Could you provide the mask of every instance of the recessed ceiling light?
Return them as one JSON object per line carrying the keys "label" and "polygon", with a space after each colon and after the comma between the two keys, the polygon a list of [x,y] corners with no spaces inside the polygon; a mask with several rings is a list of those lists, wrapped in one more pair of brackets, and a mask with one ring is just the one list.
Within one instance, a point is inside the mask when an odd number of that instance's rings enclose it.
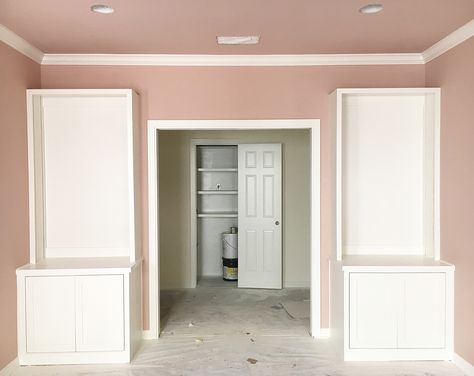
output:
{"label": "recessed ceiling light", "polygon": [[220,45],[241,45],[254,44],[258,44],[259,42],[259,36],[218,36],[217,39],[217,43]]}
{"label": "recessed ceiling light", "polygon": [[383,10],[383,5],[381,4],[368,4],[359,9],[359,12],[363,14],[374,14],[379,12]]}
{"label": "recessed ceiling light", "polygon": [[100,4],[96,4],[96,5],[91,6],[91,11],[98,13],[105,14],[110,14],[114,12],[114,9],[111,7],[107,5]]}

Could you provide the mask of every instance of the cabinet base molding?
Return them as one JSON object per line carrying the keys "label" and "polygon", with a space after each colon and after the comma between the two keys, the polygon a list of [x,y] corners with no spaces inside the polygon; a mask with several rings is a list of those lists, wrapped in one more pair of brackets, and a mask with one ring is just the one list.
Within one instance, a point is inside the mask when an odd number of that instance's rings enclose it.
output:
{"label": "cabinet base molding", "polygon": [[89,352],[53,353],[28,353],[21,355],[21,360],[20,365],[24,366],[37,365],[62,365],[85,364],[102,364],[115,363],[117,364],[130,363],[130,355],[127,353],[122,351],[120,352]]}
{"label": "cabinet base molding", "polygon": [[344,361],[409,361],[413,360],[434,361],[449,361],[453,359],[452,354],[444,349],[346,349],[344,353]]}
{"label": "cabinet base molding", "polygon": [[457,366],[466,376],[474,376],[474,365],[473,365],[456,353],[454,353],[453,356],[452,360],[453,364]]}

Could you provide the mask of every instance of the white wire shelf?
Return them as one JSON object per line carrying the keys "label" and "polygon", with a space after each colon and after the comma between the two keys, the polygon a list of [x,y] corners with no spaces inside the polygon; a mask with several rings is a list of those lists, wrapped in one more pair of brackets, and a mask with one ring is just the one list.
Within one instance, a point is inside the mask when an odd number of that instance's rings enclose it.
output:
{"label": "white wire shelf", "polygon": [[234,195],[238,194],[238,191],[236,190],[206,190],[202,191],[198,191],[197,193],[200,195]]}
{"label": "white wire shelf", "polygon": [[236,218],[238,217],[238,213],[236,212],[217,212],[215,213],[198,213],[198,218]]}
{"label": "white wire shelf", "polygon": [[198,168],[198,172],[236,172],[239,170],[236,168]]}

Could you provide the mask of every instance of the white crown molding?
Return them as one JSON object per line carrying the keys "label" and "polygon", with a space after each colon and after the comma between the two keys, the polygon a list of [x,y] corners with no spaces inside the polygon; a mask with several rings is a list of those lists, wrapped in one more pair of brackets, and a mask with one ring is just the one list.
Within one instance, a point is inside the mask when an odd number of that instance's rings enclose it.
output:
{"label": "white crown molding", "polygon": [[429,48],[425,50],[422,54],[425,64],[431,61],[458,45],[470,38],[474,36],[474,19],[473,19],[444,38],[439,41]]}
{"label": "white crown molding", "polygon": [[330,65],[373,65],[424,64],[423,56],[418,53],[402,53],[400,54],[317,54],[295,55],[192,55],[144,54],[45,54],[41,64],[48,65],[141,65],[164,66],[307,66]]}
{"label": "white crown molding", "polygon": [[4,26],[0,24],[0,41],[8,45],[14,49],[40,64],[43,59],[44,53],[19,36],[15,33]]}
{"label": "white crown molding", "polygon": [[456,353],[454,353],[452,362],[467,376],[474,376],[474,366],[467,361]]}

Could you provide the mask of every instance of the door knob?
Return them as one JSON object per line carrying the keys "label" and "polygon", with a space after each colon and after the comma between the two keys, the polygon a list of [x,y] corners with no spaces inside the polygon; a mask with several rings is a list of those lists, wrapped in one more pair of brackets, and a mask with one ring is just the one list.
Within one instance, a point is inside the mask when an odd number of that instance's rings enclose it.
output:
{"label": "door knob", "polygon": [[275,225],[279,225],[279,221],[275,221]]}

